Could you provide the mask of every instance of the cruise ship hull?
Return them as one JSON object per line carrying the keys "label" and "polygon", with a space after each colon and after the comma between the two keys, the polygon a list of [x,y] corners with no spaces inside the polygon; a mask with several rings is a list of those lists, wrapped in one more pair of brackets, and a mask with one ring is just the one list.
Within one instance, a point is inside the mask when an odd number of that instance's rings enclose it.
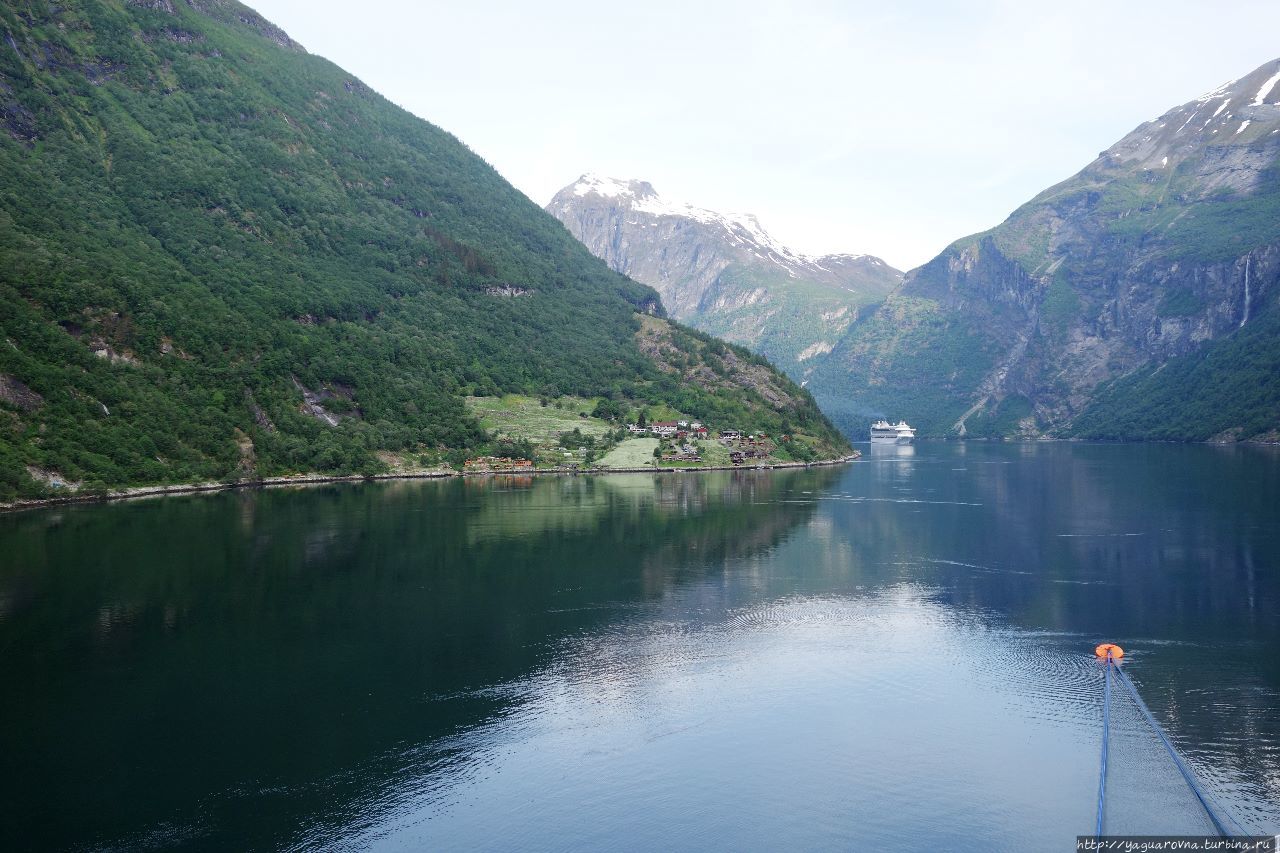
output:
{"label": "cruise ship hull", "polygon": [[896,425],[884,419],[880,419],[871,425],[870,436],[872,443],[879,444],[909,445],[915,437],[915,430],[904,421],[899,421]]}

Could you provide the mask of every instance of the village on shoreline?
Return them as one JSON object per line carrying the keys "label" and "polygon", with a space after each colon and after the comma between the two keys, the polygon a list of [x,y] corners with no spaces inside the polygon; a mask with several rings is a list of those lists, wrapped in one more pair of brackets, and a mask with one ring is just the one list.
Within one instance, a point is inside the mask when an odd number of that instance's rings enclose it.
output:
{"label": "village on shoreline", "polygon": [[752,465],[709,466],[673,465],[629,468],[575,467],[534,468],[530,465],[505,468],[477,468],[470,470],[437,469],[399,470],[381,474],[331,475],[301,474],[223,482],[218,481],[133,487],[94,494],[69,493],[58,497],[21,500],[0,504],[0,513],[72,504],[98,503],[168,496],[174,496],[244,489],[314,486],[328,484],[415,480],[437,480],[471,478],[486,479],[498,478],[517,484],[531,482],[534,476],[584,476],[638,474],[675,474],[734,471],[764,472],[774,470],[825,467],[849,463],[861,458],[862,452],[856,450],[843,457],[803,462],[762,462]]}
{"label": "village on shoreline", "polygon": [[48,506],[251,488],[314,485],[329,483],[500,476],[520,479],[537,475],[585,475],[788,469],[840,464],[860,458],[859,450],[836,457],[816,456],[801,436],[746,432],[735,427],[714,430],[705,423],[681,417],[649,420],[642,409],[632,421],[620,426],[592,415],[593,400],[577,398],[543,399],[520,395],[489,398],[468,398],[469,407],[500,444],[518,452],[446,459],[443,454],[379,452],[382,471],[346,474],[293,473],[274,476],[242,476],[227,480],[134,486],[88,492],[68,482],[61,493],[0,504],[0,512]]}
{"label": "village on shoreline", "polygon": [[[625,431],[631,440],[646,438],[658,440],[650,453],[655,468],[703,465],[707,444],[712,441],[726,450],[730,466],[738,467],[752,460],[768,460],[778,445],[765,432],[746,434],[737,429],[719,430],[715,439],[710,438],[710,429],[700,422],[681,420],[646,422],[641,417],[640,422],[626,424]],[[463,473],[478,473],[538,470],[535,461],[526,458],[495,456],[480,456],[465,460]],[[566,461],[561,465],[550,466],[556,469],[585,470],[633,469],[625,466],[605,465],[592,466],[593,460],[577,460],[572,450],[565,450]],[[779,442],[790,442],[790,436],[779,436]]]}

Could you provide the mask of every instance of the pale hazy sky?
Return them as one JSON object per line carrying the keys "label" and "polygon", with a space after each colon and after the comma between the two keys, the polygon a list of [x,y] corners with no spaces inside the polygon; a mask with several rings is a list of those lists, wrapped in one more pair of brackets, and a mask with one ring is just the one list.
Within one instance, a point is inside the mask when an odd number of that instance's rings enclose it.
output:
{"label": "pale hazy sky", "polygon": [[453,133],[540,205],[583,172],[649,180],[664,197],[715,209],[754,212],[772,234],[803,253],[869,252],[905,269],[922,264],[956,238],[991,227],[1040,190],[1074,173],[1136,125],[1280,55],[1280,3],[1239,0],[1077,0],[1053,3],[1019,0],[848,2],[487,2],[420,3],[401,0],[251,0],[251,4],[313,52],[335,61],[393,101]]}

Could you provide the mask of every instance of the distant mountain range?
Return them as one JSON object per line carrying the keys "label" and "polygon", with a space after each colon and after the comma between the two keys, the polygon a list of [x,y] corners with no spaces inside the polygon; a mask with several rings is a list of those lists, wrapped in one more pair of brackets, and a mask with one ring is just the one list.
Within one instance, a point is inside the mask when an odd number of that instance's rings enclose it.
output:
{"label": "distant mountain range", "polygon": [[864,437],[868,420],[878,415],[908,416],[924,435],[966,437],[1052,436],[1189,440],[1280,439],[1280,313],[1273,309],[1280,268],[1280,65],[1278,59],[1138,127],[1075,176],[1039,194],[994,229],[958,241],[929,263],[904,275],[866,254],[807,258],[774,241],[752,215],[718,213],[662,199],[648,183],[586,175],[557,194],[546,208],[610,267],[654,287],[673,316],[758,350],[810,387],[822,406],[852,438]]}
{"label": "distant mountain range", "polygon": [[653,406],[729,427],[812,436],[807,453],[830,457],[847,448],[806,392],[749,353],[666,321],[656,292],[611,270],[453,136],[389,103],[341,68],[308,54],[277,27],[234,0],[70,0],[0,5],[0,442],[0,500],[49,494],[60,483],[81,483],[94,491],[124,484],[247,479],[298,471],[377,473],[405,458],[428,465],[476,452],[503,452],[465,406],[465,397],[515,393],[606,398],[617,413]]}
{"label": "distant mountain range", "polygon": [[906,417],[927,436],[1050,436],[1187,440],[1280,439],[1280,312],[1276,308],[1280,263],[1280,64],[1278,59],[1139,126],[1073,177],[1041,193],[992,230],[957,241],[931,262],[911,272],[884,303],[851,326],[815,370],[810,388],[850,436],[864,436],[868,419],[881,414]]}
{"label": "distant mountain range", "polygon": [[614,270],[657,289],[668,312],[677,320],[746,346],[766,356],[799,380],[868,308],[880,302],[901,279],[902,273],[870,255],[840,254],[809,258],[788,248],[770,236],[754,215],[716,212],[663,199],[649,183],[637,180],[620,180],[588,174],[558,192],[546,207],[583,243]]}

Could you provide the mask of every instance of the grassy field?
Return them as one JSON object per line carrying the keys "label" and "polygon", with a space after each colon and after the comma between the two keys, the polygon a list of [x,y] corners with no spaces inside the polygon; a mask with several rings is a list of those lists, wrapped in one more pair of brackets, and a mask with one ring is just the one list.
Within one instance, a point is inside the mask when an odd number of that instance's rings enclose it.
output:
{"label": "grassy field", "polygon": [[577,428],[585,435],[601,438],[610,431],[610,425],[605,421],[588,416],[598,402],[594,399],[566,397],[548,401],[548,405],[543,406],[538,398],[519,395],[506,395],[502,397],[467,397],[466,402],[469,410],[479,418],[484,429],[497,433],[498,437],[532,441],[536,445],[553,445],[561,434]]}
{"label": "grassy field", "polygon": [[[548,400],[545,406],[537,396],[507,395],[502,397],[469,397],[466,401],[469,410],[480,419],[482,427],[500,439],[530,442],[533,446],[536,466],[541,467],[556,467],[568,464],[614,468],[652,467],[654,463],[653,451],[659,444],[657,437],[628,438],[614,445],[618,427],[604,420],[589,416],[598,403],[596,399],[569,397]],[[694,441],[702,457],[702,463],[669,462],[661,464],[663,468],[721,467],[730,465],[729,449],[716,440]],[[595,462],[588,462],[586,449],[568,451],[561,445],[561,437],[575,429],[596,440],[592,455]],[[682,418],[681,413],[661,407],[649,407],[650,420]],[[777,457],[764,460],[748,460],[744,466],[785,461]]]}
{"label": "grassy field", "polygon": [[658,445],[658,438],[637,438],[623,441],[600,460],[598,464],[602,467],[609,468],[626,468],[650,466],[654,463],[653,452]]}
{"label": "grassy field", "polygon": [[729,450],[718,441],[710,440],[702,440],[695,443],[698,448],[704,464],[710,466],[726,466],[730,464]]}
{"label": "grassy field", "polygon": [[[658,446],[658,440],[654,438],[638,438],[624,441],[597,462],[599,466],[607,468],[631,468],[653,466],[653,449]],[[661,468],[671,468],[725,467],[731,465],[729,449],[717,441],[711,440],[694,441],[702,457],[702,463],[674,462],[661,463]],[[743,467],[752,467],[757,464],[782,462],[781,459],[771,458],[767,460],[748,460]]]}

